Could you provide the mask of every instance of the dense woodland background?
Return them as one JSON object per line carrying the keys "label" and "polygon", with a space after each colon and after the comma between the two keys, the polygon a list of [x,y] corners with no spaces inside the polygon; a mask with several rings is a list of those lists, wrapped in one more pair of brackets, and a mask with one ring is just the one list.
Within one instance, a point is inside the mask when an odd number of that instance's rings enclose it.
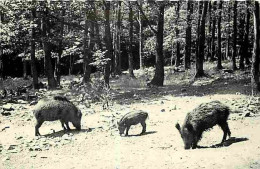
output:
{"label": "dense woodland background", "polygon": [[[133,69],[143,69],[147,67],[155,67],[154,77],[147,79],[147,86],[163,86],[165,77],[164,66],[171,66],[175,72],[182,71],[194,70],[193,77],[198,78],[206,75],[203,67],[204,63],[213,62],[217,70],[224,69],[228,71],[251,69],[252,89],[256,91],[260,89],[259,84],[259,5],[259,1],[170,1],[166,2],[146,1],[38,1],[17,1],[1,0],[0,5],[1,36],[0,53],[0,67],[1,87],[3,88],[3,80],[10,76],[27,78],[31,74],[33,81],[33,88],[40,88],[38,78],[44,76],[48,78],[48,89],[54,89],[60,86],[60,80],[62,75],[83,74],[82,83],[87,83],[91,81],[91,73],[101,72],[101,76],[105,83],[109,86],[109,78],[120,76],[124,70],[128,70],[130,77],[135,78]],[[223,61],[229,64],[231,68],[223,67]]]}

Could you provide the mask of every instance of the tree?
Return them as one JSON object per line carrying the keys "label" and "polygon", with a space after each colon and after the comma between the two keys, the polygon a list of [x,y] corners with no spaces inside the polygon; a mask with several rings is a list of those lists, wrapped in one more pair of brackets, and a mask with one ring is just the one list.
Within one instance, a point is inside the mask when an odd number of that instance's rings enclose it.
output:
{"label": "tree", "polygon": [[164,24],[164,11],[166,3],[167,2],[157,2],[156,4],[158,7],[157,27],[157,30],[155,30],[152,26],[150,22],[147,18],[137,1],[136,3],[140,11],[147,22],[150,28],[156,36],[156,57],[155,74],[153,78],[150,83],[149,83],[146,85],[163,86],[164,78],[164,61],[163,48]]}
{"label": "tree", "polygon": [[187,22],[186,35],[186,39],[185,52],[184,65],[185,69],[190,69],[191,65],[190,59],[191,55],[191,35],[192,31],[191,31],[192,29],[191,16],[193,12],[193,2],[189,1],[187,1]]}
{"label": "tree", "polygon": [[[178,2],[180,1],[176,2],[176,7],[175,5],[176,9],[176,14],[177,14],[175,22],[175,28],[176,38],[179,39],[179,31],[178,24],[179,16],[180,6],[180,2]],[[176,56],[175,63],[175,67],[178,67],[180,64],[180,44],[179,40],[177,40],[176,49]]]}
{"label": "tree", "polygon": [[222,61],[221,52],[221,19],[222,15],[221,17],[222,11],[222,3],[224,3],[220,0],[219,2],[218,13],[219,11],[218,18],[218,49],[217,56],[218,60],[217,65],[217,69],[222,69],[221,59]]}
{"label": "tree", "polygon": [[245,21],[245,17],[242,13],[240,17],[239,32],[239,40],[238,44],[240,45],[239,56],[240,56],[239,65],[239,69],[244,70],[245,66],[244,63],[245,58],[244,51],[244,45],[245,47],[244,40],[244,34],[245,28],[244,30],[245,26],[244,28]]}
{"label": "tree", "polygon": [[[143,42],[142,44],[143,38],[142,39],[143,30],[143,26],[142,21],[143,23],[140,10],[138,11],[139,21],[138,19],[139,23],[139,55],[140,69],[143,69],[143,65],[142,54],[142,46]],[[140,2],[140,6],[142,9],[142,0]]]}
{"label": "tree", "polygon": [[49,36],[51,32],[50,31],[50,24],[49,20],[48,15],[49,10],[46,3],[48,2],[43,2],[44,9],[42,19],[42,37],[43,47],[45,58],[45,71],[47,76],[48,82],[48,88],[50,89],[54,89],[57,87],[57,83],[54,77],[54,73],[53,68],[51,61],[51,57],[52,45],[50,41],[50,37]]}
{"label": "tree", "polygon": [[60,68],[61,70],[60,66],[61,58],[63,51],[63,40],[64,28],[64,24],[65,10],[63,5],[61,12],[62,14],[61,13],[62,17],[62,22],[60,24],[60,30],[59,35],[60,33],[60,38],[58,44],[58,54],[56,64],[56,71],[55,69],[57,84],[59,87],[60,85],[61,72]]}
{"label": "tree", "polygon": [[212,44],[211,49],[210,61],[214,61],[215,59],[215,37],[216,21],[216,16],[215,12],[217,8],[217,1],[214,1],[213,6],[213,14],[212,18],[213,16],[212,26],[212,30],[211,34],[212,32],[211,39],[211,46]]}
{"label": "tree", "polygon": [[152,85],[159,86],[163,86],[164,78],[164,64],[163,47],[163,39],[164,21],[164,13],[165,3],[163,2],[157,2],[159,6],[159,12],[158,16],[157,29],[158,29],[156,35],[156,61],[155,74],[151,82],[149,83]]}
{"label": "tree", "polygon": [[133,13],[131,1],[130,0],[128,6],[129,4],[129,37],[128,52],[128,57],[129,69],[129,73],[130,77],[134,77],[133,68],[133,47],[132,49],[133,43]]}
{"label": "tree", "polygon": [[233,15],[233,47],[232,62],[232,66],[233,70],[237,70],[236,63],[237,47],[236,49],[237,41],[237,1],[234,1],[233,10],[234,14]]}
{"label": "tree", "polygon": [[[0,89],[4,88],[3,87],[3,52],[2,41],[1,39],[0,46]],[[0,24],[2,24],[3,20],[3,14],[0,10]],[[2,34],[1,35],[2,37]]]}
{"label": "tree", "polygon": [[110,68],[112,55],[112,42],[111,38],[110,23],[110,16],[109,18],[110,12],[110,2],[108,1],[103,1],[105,8],[104,12],[105,20],[105,37],[106,51],[107,49],[106,55],[106,59],[108,59],[108,60],[105,66],[104,75],[104,79],[106,84],[109,85]]}
{"label": "tree", "polygon": [[251,14],[249,9],[250,1],[248,0],[246,2],[247,6],[246,19],[246,26],[244,40],[244,44],[243,53],[245,57],[246,64],[249,65],[250,65],[250,59],[249,61],[250,55],[248,50],[249,48],[249,38],[250,30],[249,32],[250,22],[250,16]]}
{"label": "tree", "polygon": [[[35,29],[34,24],[31,29],[32,29],[31,32],[31,51],[30,49],[31,55],[31,72],[33,80],[33,83],[32,84],[34,89],[38,89],[38,73],[36,67],[35,49]],[[36,16],[35,1],[33,1],[33,5],[31,11],[31,16],[33,23],[34,23]]]}
{"label": "tree", "polygon": [[116,30],[116,36],[115,53],[115,74],[121,75],[122,71],[121,73],[121,1],[118,1],[117,19]]}
{"label": "tree", "polygon": [[252,58],[252,64],[251,71],[252,75],[251,78],[252,94],[254,94],[260,91],[259,74],[259,64],[260,46],[260,27],[259,18],[260,20],[259,2],[257,1],[255,1],[254,18],[254,52]]}
{"label": "tree", "polygon": [[205,34],[205,20],[207,12],[208,2],[209,1],[200,1],[201,4],[203,4],[203,10],[202,14],[201,19],[199,19],[200,22],[198,24],[199,32],[198,30],[199,35],[198,42],[198,54],[196,56],[196,70],[195,77],[199,77],[204,76],[203,63],[204,56],[204,52]]}
{"label": "tree", "polygon": [[[93,1],[89,1],[90,5],[90,8],[86,2],[85,15],[85,21],[84,38],[84,43],[83,41],[84,47],[84,65],[84,71],[83,82],[86,83],[90,82],[91,67],[90,66],[94,44],[93,40],[94,38],[94,32],[95,24],[94,26],[95,11]],[[87,45],[87,38],[89,38],[89,42]],[[90,32],[88,29],[90,26]],[[89,33],[89,37],[88,35]]]}

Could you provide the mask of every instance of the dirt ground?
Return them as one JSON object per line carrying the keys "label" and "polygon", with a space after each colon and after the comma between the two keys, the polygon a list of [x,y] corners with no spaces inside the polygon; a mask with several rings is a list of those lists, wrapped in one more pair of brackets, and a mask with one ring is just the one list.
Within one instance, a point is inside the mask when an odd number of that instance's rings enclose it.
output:
{"label": "dirt ground", "polygon": [[[122,89],[114,87],[116,94],[114,98],[114,104],[109,106],[109,109],[103,110],[101,104],[91,104],[90,108],[82,104],[77,105],[83,113],[82,122],[82,130],[79,132],[75,130],[68,132],[64,132],[59,121],[53,122],[45,122],[40,129],[41,137],[34,137],[34,131],[35,119],[32,113],[34,105],[30,106],[28,102],[21,102],[18,104],[9,104],[14,110],[7,116],[0,115],[0,169],[30,169],[51,168],[56,169],[60,168],[67,169],[92,168],[99,169],[124,169],[157,168],[170,169],[174,168],[179,169],[187,168],[194,169],[208,168],[215,169],[223,168],[232,169],[260,169],[260,115],[259,111],[260,105],[260,97],[250,97],[250,80],[238,79],[233,77],[222,80],[220,79],[202,79],[190,85],[167,85],[161,88],[135,88],[127,89],[127,86]],[[201,103],[213,100],[218,100],[229,106],[232,111],[228,121],[231,132],[231,137],[225,142],[224,146],[218,146],[223,136],[222,130],[217,125],[208,131],[204,132],[201,140],[197,149],[184,150],[184,145],[180,135],[175,126],[176,122],[182,124],[187,112],[190,111]],[[147,131],[144,135],[138,136],[142,129],[141,125],[132,126],[129,132],[130,137],[120,137],[116,124],[122,115],[133,110],[143,110],[149,112],[149,117],[147,120]],[[49,94],[55,95],[62,92],[68,94],[67,90],[46,92]]]}
{"label": "dirt ground", "polygon": [[[100,111],[100,105],[95,105],[88,109],[90,113],[83,116],[82,122],[83,130],[80,132],[73,131],[66,134],[62,131],[59,122],[46,122],[40,129],[41,134],[46,136],[38,137],[34,137],[34,120],[30,114],[30,118],[24,120],[16,117],[22,117],[23,113],[32,113],[27,109],[18,113],[13,116],[6,118],[1,117],[1,143],[2,147],[0,168],[76,168],[160,168],[242,168],[260,168],[260,118],[259,114],[255,114],[251,117],[244,117],[243,113],[240,114],[236,113],[231,114],[228,122],[233,136],[226,142],[224,147],[213,146],[219,144],[224,132],[217,126],[211,130],[204,133],[201,141],[199,142],[200,148],[192,150],[184,150],[184,145],[178,132],[175,128],[175,123],[178,122],[182,123],[187,111],[191,110],[199,104],[205,102],[212,100],[219,100],[227,104],[232,102],[232,100],[249,100],[248,96],[242,95],[229,95],[213,95],[200,97],[194,96],[178,96],[168,95],[153,99],[126,105],[115,104],[110,110]],[[141,125],[133,126],[130,130],[130,137],[120,137],[117,130],[113,124],[122,114],[135,109],[146,110],[149,114],[149,118],[147,121],[147,134],[140,136],[137,135],[141,132]],[[57,143],[50,144],[50,143],[60,139]]]}

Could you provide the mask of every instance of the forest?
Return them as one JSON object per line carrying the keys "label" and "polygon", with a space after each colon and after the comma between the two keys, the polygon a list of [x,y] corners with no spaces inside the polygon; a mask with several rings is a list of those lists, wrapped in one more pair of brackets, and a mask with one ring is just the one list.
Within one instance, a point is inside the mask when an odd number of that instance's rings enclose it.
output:
{"label": "forest", "polygon": [[[191,1],[141,1],[118,0],[114,1],[98,0],[0,0],[0,156],[1,160],[0,168],[173,168],[240,168],[260,168],[260,138],[258,132],[260,128],[260,83],[259,79],[260,37],[260,6],[258,0],[232,1],[219,0]],[[225,126],[221,123],[204,133],[199,134],[197,149],[184,151],[183,126],[177,125],[188,119],[188,112],[199,110],[198,105],[205,104],[216,112],[226,110],[230,115],[225,121]],[[62,131],[59,121],[40,123],[38,118],[43,114],[34,115],[40,109],[38,105],[43,99],[51,100],[50,104],[61,102],[75,105],[82,114],[81,127],[72,125],[81,131],[69,128],[68,122],[60,121],[64,130]],[[126,137],[121,137],[120,124],[129,112],[136,112],[145,117],[147,125],[143,122],[135,126],[128,126]],[[143,126],[141,135],[137,134]],[[223,108],[214,108],[215,104]],[[200,113],[208,109],[202,109]]]}

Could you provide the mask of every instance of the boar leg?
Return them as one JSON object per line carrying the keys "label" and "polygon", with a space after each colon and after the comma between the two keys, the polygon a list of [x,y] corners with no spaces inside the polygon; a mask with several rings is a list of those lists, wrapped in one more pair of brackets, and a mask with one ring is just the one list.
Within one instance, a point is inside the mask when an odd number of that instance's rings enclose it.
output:
{"label": "boar leg", "polygon": [[224,133],[223,138],[221,143],[225,143],[223,142],[227,139],[226,138],[228,134],[230,138],[231,134],[231,133],[227,122],[226,122],[222,124],[220,124],[220,126]]}
{"label": "boar leg", "polygon": [[64,130],[68,130],[67,129],[64,124],[65,122],[62,120],[60,120],[62,126]]}
{"label": "boar leg", "polygon": [[126,135],[124,136],[128,136],[128,132],[130,128],[130,126],[127,126],[126,129]]}
{"label": "boar leg", "polygon": [[65,124],[67,128],[67,130],[71,130],[69,126],[68,122],[65,122]]}
{"label": "boar leg", "polygon": [[39,129],[44,121],[38,120],[37,119],[37,123],[35,127],[35,136],[40,136]]}
{"label": "boar leg", "polygon": [[142,132],[140,133],[143,134],[146,132],[146,124],[143,120],[143,122],[141,122],[141,124],[143,128]]}

